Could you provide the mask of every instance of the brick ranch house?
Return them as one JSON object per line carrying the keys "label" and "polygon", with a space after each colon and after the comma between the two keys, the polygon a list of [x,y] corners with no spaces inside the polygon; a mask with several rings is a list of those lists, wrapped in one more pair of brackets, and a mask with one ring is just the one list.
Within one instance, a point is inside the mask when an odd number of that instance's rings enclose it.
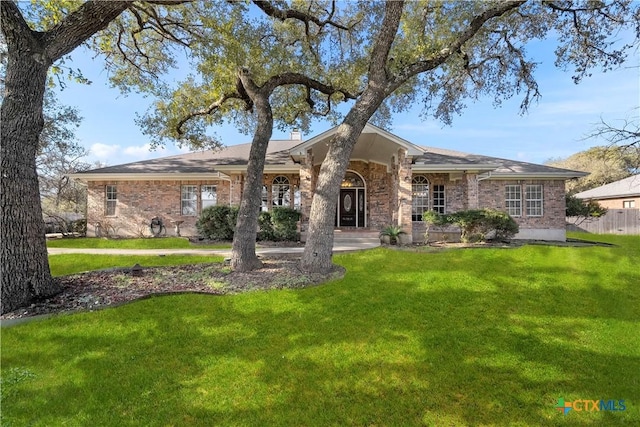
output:
{"label": "brick ranch house", "polygon": [[[340,192],[336,217],[336,228],[378,231],[389,224],[400,224],[407,232],[407,240],[420,241],[424,240],[425,224],[421,221],[423,212],[431,209],[441,213],[477,208],[494,208],[506,211],[519,223],[520,231],[516,238],[565,241],[565,180],[580,177],[586,173],[521,162],[416,145],[368,123],[356,144]],[[204,151],[96,169],[71,175],[88,186],[88,236],[108,230],[122,236],[151,235],[151,218],[159,217],[167,227],[167,236],[177,233],[171,225],[180,222],[181,235],[196,235],[195,223],[202,208],[217,204],[240,205],[250,144],[240,144],[217,151]],[[303,142],[299,132],[293,131],[289,140],[274,140],[269,143],[264,172],[261,209],[268,210],[275,206],[289,206],[302,212],[300,227],[303,240],[308,221],[312,197],[321,164],[326,155],[329,141],[338,128],[334,128]]]}

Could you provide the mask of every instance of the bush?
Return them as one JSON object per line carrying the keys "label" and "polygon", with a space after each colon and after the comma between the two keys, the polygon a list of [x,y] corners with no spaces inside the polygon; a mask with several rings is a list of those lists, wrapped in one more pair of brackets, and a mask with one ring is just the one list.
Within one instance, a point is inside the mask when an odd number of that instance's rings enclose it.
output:
{"label": "bush", "polygon": [[196,223],[196,227],[199,233],[206,238],[216,240],[232,240],[238,215],[238,208],[224,205],[206,207],[202,212]]}
{"label": "bush", "polygon": [[276,241],[272,220],[271,213],[266,211],[261,211],[258,218],[259,231],[257,236],[258,240],[269,241]]}
{"label": "bush", "polygon": [[285,207],[275,207],[271,212],[271,223],[274,236],[273,240],[286,241],[293,241],[298,240],[297,222],[299,221],[301,214],[299,211]]}
{"label": "bush", "polygon": [[427,233],[430,225],[444,226],[442,225],[455,225],[459,227],[461,231],[461,240],[464,242],[470,242],[485,241],[490,235],[493,239],[500,240],[511,239],[519,230],[518,224],[507,213],[492,209],[483,209],[481,210],[469,210],[443,215],[430,211],[423,213],[423,220],[427,225]]}

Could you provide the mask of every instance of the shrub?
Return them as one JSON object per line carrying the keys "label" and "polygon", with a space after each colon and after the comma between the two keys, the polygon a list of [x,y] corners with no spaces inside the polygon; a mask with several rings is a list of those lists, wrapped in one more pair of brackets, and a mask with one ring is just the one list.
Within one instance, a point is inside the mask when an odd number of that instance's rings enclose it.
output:
{"label": "shrub", "polygon": [[452,214],[442,215],[432,211],[423,212],[423,220],[427,225],[427,234],[431,225],[443,226],[444,225],[455,225],[459,227],[461,231],[461,240],[464,242],[472,242],[483,241],[490,236],[495,239],[500,240],[511,239],[519,230],[518,225],[511,216],[504,212],[492,209],[486,209],[478,210],[472,210],[460,211]]}
{"label": "shrub", "polygon": [[399,226],[395,225],[389,225],[383,229],[380,233],[380,237],[386,236],[389,237],[389,243],[393,245],[400,241],[400,236],[407,233]]}
{"label": "shrub", "polygon": [[271,212],[271,223],[274,236],[273,240],[290,241],[298,240],[297,222],[299,221],[301,214],[299,211],[285,207],[275,207]]}
{"label": "shrub", "polygon": [[448,221],[461,228],[461,241],[468,242],[484,241],[487,237],[493,233],[493,238],[501,240],[512,238],[519,230],[517,223],[507,213],[492,209],[484,209],[480,210],[470,210],[458,212],[448,215]]}
{"label": "shrub", "polygon": [[519,231],[519,226],[512,217],[505,212],[492,209],[484,209],[486,224],[486,229],[484,230],[485,238],[488,233],[494,232],[495,233],[493,237],[496,240],[507,240],[513,238]]}
{"label": "shrub", "polygon": [[204,208],[196,223],[196,227],[199,233],[206,238],[216,240],[232,240],[237,219],[238,212],[238,208],[224,205],[217,205]]}
{"label": "shrub", "polygon": [[271,241],[275,241],[275,233],[273,227],[271,213],[266,211],[261,211],[258,218],[259,231],[257,236],[258,240]]}
{"label": "shrub", "polygon": [[600,217],[607,213],[607,209],[603,207],[596,201],[587,201],[578,198],[572,195],[566,195],[566,217],[574,217],[574,223],[577,225],[587,220]]}

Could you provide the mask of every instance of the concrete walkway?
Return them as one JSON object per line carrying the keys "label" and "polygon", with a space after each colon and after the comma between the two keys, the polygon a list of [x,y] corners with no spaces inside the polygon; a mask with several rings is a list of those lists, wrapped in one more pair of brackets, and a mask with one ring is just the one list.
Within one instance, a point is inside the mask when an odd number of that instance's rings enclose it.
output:
{"label": "concrete walkway", "polygon": [[[78,253],[91,254],[128,255],[156,255],[160,256],[165,255],[217,255],[227,257],[231,257],[231,249],[199,249],[195,248],[183,249],[104,249],[82,248],[48,248],[49,255]],[[338,242],[333,249],[334,252],[344,252],[355,251],[374,248],[380,246],[380,242]],[[302,254],[304,247],[259,247],[255,249],[258,255],[280,254]]]}

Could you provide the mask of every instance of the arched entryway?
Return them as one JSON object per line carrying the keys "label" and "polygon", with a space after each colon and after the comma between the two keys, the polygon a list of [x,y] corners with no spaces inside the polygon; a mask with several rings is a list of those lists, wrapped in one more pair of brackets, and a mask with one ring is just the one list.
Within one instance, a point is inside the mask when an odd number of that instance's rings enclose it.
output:
{"label": "arched entryway", "polygon": [[340,194],[337,207],[336,222],[336,227],[353,227],[362,228],[367,226],[366,191],[365,182],[361,175],[353,171],[347,171],[341,185]]}

